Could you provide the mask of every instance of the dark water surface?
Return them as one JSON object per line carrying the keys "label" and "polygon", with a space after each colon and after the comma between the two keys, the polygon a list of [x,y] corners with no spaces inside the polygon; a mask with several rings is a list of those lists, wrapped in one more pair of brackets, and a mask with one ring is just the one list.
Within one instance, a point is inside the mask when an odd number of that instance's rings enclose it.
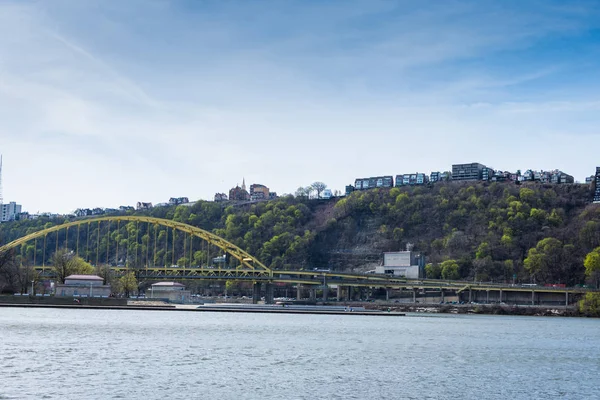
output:
{"label": "dark water surface", "polygon": [[588,319],[489,316],[424,315],[401,317],[299,315],[141,311],[125,311],[0,308],[0,399],[367,399],[547,399],[551,398],[600,399],[600,320]]}

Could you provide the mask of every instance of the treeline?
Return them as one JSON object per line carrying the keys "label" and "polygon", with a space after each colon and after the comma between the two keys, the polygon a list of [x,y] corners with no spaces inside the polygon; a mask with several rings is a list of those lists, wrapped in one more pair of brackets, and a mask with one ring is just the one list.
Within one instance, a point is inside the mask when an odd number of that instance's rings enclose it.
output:
{"label": "treeline", "polygon": [[[355,192],[342,199],[318,200],[290,196],[270,201],[241,206],[201,201],[191,206],[161,207],[142,212],[130,211],[128,215],[148,215],[182,222],[207,230],[236,244],[272,268],[298,269],[319,268],[367,270],[379,261],[382,252],[403,250],[408,242],[427,257],[427,272],[430,278],[461,279],[486,281],[582,284],[596,283],[600,261],[600,207],[589,204],[590,188],[585,185],[560,185],[492,183],[439,183],[431,186],[382,189]],[[40,260],[48,260],[58,248],[77,248],[76,253],[91,265],[128,263],[132,268],[147,265],[208,265],[220,249],[175,235],[168,229],[143,223],[129,222],[117,226],[104,224],[85,226],[45,238],[45,248],[39,241],[22,246],[17,255],[21,264],[41,264]],[[67,221],[41,218],[33,221],[17,221],[0,225],[0,242],[5,243],[30,233]]]}

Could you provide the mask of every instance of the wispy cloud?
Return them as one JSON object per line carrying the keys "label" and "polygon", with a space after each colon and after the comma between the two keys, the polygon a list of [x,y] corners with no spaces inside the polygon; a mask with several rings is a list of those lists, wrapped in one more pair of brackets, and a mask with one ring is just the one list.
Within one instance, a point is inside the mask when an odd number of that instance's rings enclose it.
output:
{"label": "wispy cloud", "polygon": [[448,169],[451,163],[475,160],[503,169],[560,167],[581,179],[595,168],[593,146],[576,147],[579,140],[598,141],[598,66],[600,11],[596,2],[537,1],[533,2],[459,1],[247,2],[85,1],[58,0],[50,3],[0,1],[0,138],[5,159],[4,196],[22,202],[27,209],[68,211],[80,206],[115,206],[140,200],[163,201],[174,194],[207,199],[242,180],[259,181],[282,193],[319,179],[339,189],[358,176]]}

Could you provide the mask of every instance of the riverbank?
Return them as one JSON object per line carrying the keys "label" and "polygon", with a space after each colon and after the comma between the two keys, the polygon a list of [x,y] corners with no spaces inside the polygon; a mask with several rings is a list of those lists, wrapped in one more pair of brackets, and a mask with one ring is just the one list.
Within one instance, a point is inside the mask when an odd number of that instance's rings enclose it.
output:
{"label": "riverbank", "polygon": [[206,306],[184,305],[99,305],[73,304],[41,304],[37,303],[25,304],[14,304],[0,303],[0,308],[47,308],[70,309],[109,310],[118,310],[167,311],[204,312],[249,313],[303,314],[336,315],[342,315],[383,316],[392,317],[405,316],[406,313],[377,310],[356,310],[353,308],[342,309],[337,310],[327,306],[321,307],[317,306],[305,309],[301,308],[274,306],[229,305],[225,306],[213,305]]}
{"label": "riverbank", "polygon": [[364,307],[368,309],[389,310],[393,312],[430,313],[461,314],[513,315],[536,316],[586,317],[579,312],[577,305],[565,306],[518,305],[494,304],[404,304],[391,303],[387,304],[369,303]]}

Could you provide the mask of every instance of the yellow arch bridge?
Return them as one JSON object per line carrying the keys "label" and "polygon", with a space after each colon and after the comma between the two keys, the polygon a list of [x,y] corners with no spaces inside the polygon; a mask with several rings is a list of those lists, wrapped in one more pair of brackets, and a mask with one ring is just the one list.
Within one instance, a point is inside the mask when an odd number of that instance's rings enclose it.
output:
{"label": "yellow arch bridge", "polygon": [[150,280],[186,280],[190,279],[251,281],[257,285],[265,282],[268,300],[273,283],[294,284],[298,290],[309,289],[313,298],[317,289],[322,290],[323,298],[327,300],[329,287],[336,287],[338,301],[342,296],[342,290],[348,299],[354,288],[384,288],[388,294],[391,289],[412,291],[415,301],[417,293],[439,292],[443,301],[445,290],[458,295],[468,292],[471,299],[472,290],[493,293],[502,301],[502,293],[517,292],[533,293],[532,298],[538,293],[565,293],[568,303],[569,291],[582,293],[583,289],[525,288],[497,285],[478,285],[455,281],[412,280],[379,274],[342,273],[325,270],[275,270],[264,265],[261,261],[234,244],[208,231],[183,223],[165,219],[142,216],[112,216],[81,219],[34,232],[1,246],[0,253],[13,250],[22,263],[27,263],[37,270],[42,277],[52,277],[54,273],[50,260],[53,250],[68,249],[98,268],[110,268],[116,275],[134,271],[139,279]]}

